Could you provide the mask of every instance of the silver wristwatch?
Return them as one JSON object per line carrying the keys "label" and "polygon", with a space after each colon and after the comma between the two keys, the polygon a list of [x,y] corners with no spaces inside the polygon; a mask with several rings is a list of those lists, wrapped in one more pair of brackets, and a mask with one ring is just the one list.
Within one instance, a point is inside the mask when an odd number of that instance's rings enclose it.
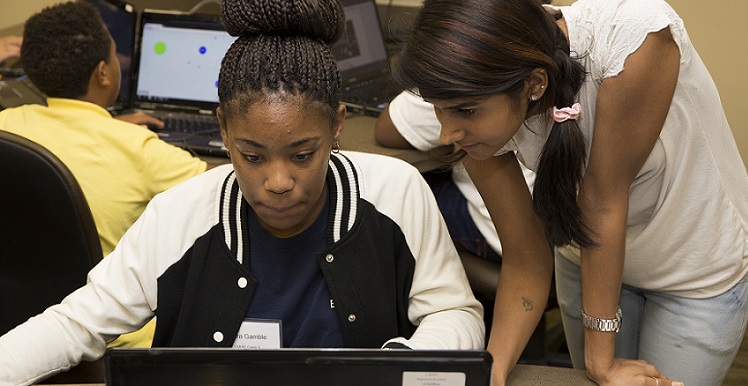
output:
{"label": "silver wristwatch", "polygon": [[594,331],[609,332],[618,332],[621,326],[622,320],[622,312],[620,307],[618,307],[615,319],[603,319],[594,317],[587,315],[582,309],[582,318],[583,326],[590,329]]}

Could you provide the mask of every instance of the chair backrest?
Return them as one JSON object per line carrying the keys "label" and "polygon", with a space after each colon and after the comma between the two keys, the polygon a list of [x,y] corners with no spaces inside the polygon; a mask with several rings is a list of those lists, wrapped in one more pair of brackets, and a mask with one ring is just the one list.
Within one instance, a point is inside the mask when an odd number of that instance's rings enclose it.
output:
{"label": "chair backrest", "polygon": [[88,271],[102,259],[102,252],[95,224],[89,206],[77,181],[67,167],[54,155],[45,148],[23,137],[0,130],[0,335],[54,304],[58,303],[68,294],[85,284]]}

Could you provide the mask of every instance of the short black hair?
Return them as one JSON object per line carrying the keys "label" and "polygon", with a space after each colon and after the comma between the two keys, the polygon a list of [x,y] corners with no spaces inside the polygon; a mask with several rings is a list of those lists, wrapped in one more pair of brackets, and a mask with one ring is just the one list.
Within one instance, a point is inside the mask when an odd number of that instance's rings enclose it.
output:
{"label": "short black hair", "polygon": [[110,36],[97,9],[90,4],[82,1],[72,1],[47,7],[27,20],[24,29],[21,56],[22,67],[29,78],[39,89],[50,97],[69,98],[79,98],[87,93],[90,78],[97,65],[103,60],[108,62],[112,43]]}

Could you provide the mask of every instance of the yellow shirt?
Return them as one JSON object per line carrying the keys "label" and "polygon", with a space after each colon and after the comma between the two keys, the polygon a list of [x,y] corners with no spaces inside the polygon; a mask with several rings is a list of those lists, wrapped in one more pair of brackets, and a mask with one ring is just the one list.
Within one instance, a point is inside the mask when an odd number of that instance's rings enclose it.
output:
{"label": "yellow shirt", "polygon": [[[48,106],[26,105],[0,111],[0,129],[20,135],[40,144],[57,156],[71,171],[79,183],[91,208],[105,257],[112,251],[124,233],[140,215],[153,196],[206,170],[206,163],[185,151],[163,141],[149,129],[113,118],[108,111],[92,103],[70,99],[48,98]],[[149,347],[153,328],[151,324],[149,337],[132,337],[126,342],[118,342],[127,346]]]}

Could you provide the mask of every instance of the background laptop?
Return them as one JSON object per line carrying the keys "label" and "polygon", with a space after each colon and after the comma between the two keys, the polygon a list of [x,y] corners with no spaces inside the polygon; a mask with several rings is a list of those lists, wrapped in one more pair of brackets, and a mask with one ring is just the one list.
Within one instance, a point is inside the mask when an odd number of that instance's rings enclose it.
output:
{"label": "background laptop", "polygon": [[489,386],[492,358],[488,352],[479,350],[437,351],[361,349],[306,349],[250,350],[191,348],[109,349],[105,355],[106,385],[110,386],[171,384],[186,385],[273,385],[334,386],[338,385],[381,386],[395,385],[412,386],[434,385],[445,386]]}
{"label": "background laptop", "polygon": [[0,110],[8,108],[15,107],[26,104],[37,104],[46,105],[46,96],[24,75],[14,79],[8,78],[4,78],[0,80]]}
{"label": "background laptop", "polygon": [[378,15],[375,0],[342,0],[346,19],[346,31],[344,36],[331,47],[341,73],[342,89],[341,99],[351,112],[359,112],[375,116],[379,114],[389,101],[397,95],[402,89],[392,81],[389,71],[389,65],[388,54]]}
{"label": "background laptop", "polygon": [[132,4],[118,0],[85,0],[97,8],[101,15],[104,23],[116,45],[116,53],[120,63],[121,73],[121,78],[119,94],[117,99],[109,109],[110,111],[119,112],[131,106],[131,89],[133,62],[133,54],[135,51],[137,23],[137,12],[135,8]]}
{"label": "background laptop", "polygon": [[198,154],[225,155],[225,148],[222,143],[215,111],[218,104],[217,85],[221,62],[225,53],[236,38],[229,35],[217,15],[193,14],[147,9],[141,13],[139,28],[139,39],[136,72],[134,78],[133,106],[164,121],[166,128],[155,131],[162,139]]}

